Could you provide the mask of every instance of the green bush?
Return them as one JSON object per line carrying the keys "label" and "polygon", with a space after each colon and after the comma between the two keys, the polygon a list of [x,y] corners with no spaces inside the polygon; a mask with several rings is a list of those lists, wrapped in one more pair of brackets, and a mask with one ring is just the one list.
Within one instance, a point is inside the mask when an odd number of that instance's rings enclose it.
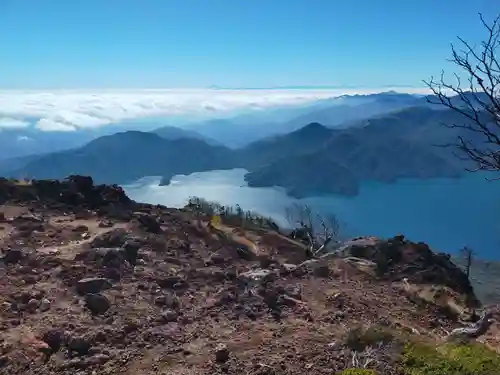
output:
{"label": "green bush", "polygon": [[377,344],[386,344],[394,340],[394,335],[387,328],[375,325],[369,327],[365,329],[361,326],[355,327],[349,330],[345,338],[344,342],[346,346],[352,350],[359,352],[363,351],[368,347],[373,346]]}
{"label": "green bush", "polygon": [[215,215],[219,216],[222,222],[227,225],[231,225],[254,228],[264,228],[279,229],[272,219],[258,214],[251,211],[244,211],[239,205],[233,206],[223,206],[217,202],[213,202],[197,197],[190,197],[184,208],[190,210],[198,217],[206,216],[210,217]]}
{"label": "green bush", "polygon": [[479,343],[458,344],[447,344],[435,347],[426,344],[416,343],[412,343],[405,346],[402,358],[402,365],[404,373],[410,375],[500,375],[500,355],[494,351]]}
{"label": "green bush", "polygon": [[373,370],[368,369],[352,368],[348,368],[350,369],[346,369],[341,372],[340,375],[377,375],[377,373]]}

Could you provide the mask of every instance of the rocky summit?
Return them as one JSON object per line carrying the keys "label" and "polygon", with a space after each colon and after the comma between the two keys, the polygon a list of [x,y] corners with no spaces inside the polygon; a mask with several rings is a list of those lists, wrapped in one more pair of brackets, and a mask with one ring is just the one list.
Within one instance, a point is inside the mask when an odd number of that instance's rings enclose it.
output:
{"label": "rocky summit", "polygon": [[[497,374],[500,362],[495,352],[500,343],[496,321],[497,311],[492,307],[482,309],[465,274],[445,254],[436,254],[424,244],[411,242],[400,236],[385,240],[369,237],[351,239],[327,255],[310,256],[304,243],[286,236],[275,226],[217,221],[188,207],[177,209],[133,202],[119,186],[95,185],[90,177],[72,176],[63,181],[48,180],[30,181],[0,180],[0,374],[97,374],[164,375],[213,374],[277,375],[282,374]],[[449,341],[455,332],[464,333],[459,343]],[[487,320],[480,318],[488,310]]]}

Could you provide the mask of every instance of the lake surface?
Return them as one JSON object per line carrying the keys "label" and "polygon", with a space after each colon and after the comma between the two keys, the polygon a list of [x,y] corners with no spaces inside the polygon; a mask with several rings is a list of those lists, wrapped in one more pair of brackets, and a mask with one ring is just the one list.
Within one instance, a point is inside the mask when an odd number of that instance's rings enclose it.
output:
{"label": "lake surface", "polygon": [[176,207],[182,207],[191,196],[197,196],[226,205],[239,205],[245,210],[252,210],[266,216],[272,216],[279,224],[286,225],[284,210],[295,202],[305,202],[318,211],[324,213],[334,212],[342,223],[345,233],[349,235],[374,235],[382,237],[389,237],[401,233],[411,240],[427,242],[435,251],[454,252],[465,245],[472,247],[484,258],[499,258],[500,252],[500,182],[488,182],[480,174],[470,174],[461,179],[410,180],[405,180],[391,185],[368,183],[362,186],[358,196],[350,198],[336,196],[316,197],[299,200],[288,197],[280,188],[249,188],[244,180],[245,170],[237,169],[226,171],[215,171],[192,174],[188,176],[175,176],[169,186],[158,186],[160,177],[147,177],[124,187],[133,200]]}

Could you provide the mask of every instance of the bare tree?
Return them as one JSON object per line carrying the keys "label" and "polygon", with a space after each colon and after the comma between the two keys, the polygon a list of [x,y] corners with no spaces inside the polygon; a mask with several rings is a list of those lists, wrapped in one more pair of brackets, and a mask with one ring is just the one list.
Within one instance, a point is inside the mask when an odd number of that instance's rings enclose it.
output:
{"label": "bare tree", "polygon": [[462,74],[454,73],[455,81],[451,83],[446,81],[442,71],[440,79],[436,80],[432,77],[429,81],[423,81],[432,91],[434,96],[427,100],[432,103],[442,105],[460,114],[463,121],[444,125],[458,130],[457,142],[446,145],[455,149],[455,155],[461,159],[473,163],[473,167],[465,169],[472,172],[479,171],[500,172],[500,62],[497,53],[500,43],[500,13],[491,23],[487,23],[481,14],[478,15],[487,34],[486,38],[477,46],[470,43],[459,37],[460,47],[452,46],[452,56],[450,60],[466,77],[466,83],[462,81]]}
{"label": "bare tree", "polygon": [[309,244],[308,253],[308,257],[313,257],[324,251],[329,244],[333,241],[338,241],[340,233],[340,226],[337,218],[334,214],[326,215],[314,214],[312,210],[308,205],[302,204],[294,204],[286,209],[286,217],[288,221],[293,228],[292,237],[305,241]]}
{"label": "bare tree", "polygon": [[465,269],[467,277],[469,278],[470,276],[470,271],[472,264],[474,255],[474,251],[470,248],[466,246],[460,250],[460,254],[463,259]]}

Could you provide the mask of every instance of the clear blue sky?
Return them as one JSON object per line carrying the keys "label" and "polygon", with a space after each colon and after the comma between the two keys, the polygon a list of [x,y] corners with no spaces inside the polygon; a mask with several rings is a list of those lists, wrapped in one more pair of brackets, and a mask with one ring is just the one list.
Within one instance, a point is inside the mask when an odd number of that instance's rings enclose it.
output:
{"label": "clear blue sky", "polygon": [[197,87],[216,85],[227,87],[259,87],[301,85],[323,85],[379,87],[389,85],[419,85],[421,80],[447,66],[445,60],[449,55],[449,44],[458,35],[477,42],[484,35],[477,15],[480,11],[491,17],[500,12],[500,0],[146,0],[0,0],[0,88]]}

